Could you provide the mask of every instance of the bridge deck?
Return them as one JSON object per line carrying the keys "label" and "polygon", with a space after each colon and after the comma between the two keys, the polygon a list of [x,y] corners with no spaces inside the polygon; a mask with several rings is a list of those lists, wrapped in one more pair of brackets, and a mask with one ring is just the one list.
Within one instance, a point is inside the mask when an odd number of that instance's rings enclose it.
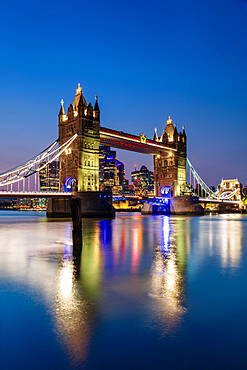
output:
{"label": "bridge deck", "polygon": [[19,198],[70,198],[72,194],[73,193],[57,192],[44,192],[40,191],[40,192],[31,191],[27,192],[15,191],[0,191],[0,198],[12,199]]}
{"label": "bridge deck", "polygon": [[199,203],[216,203],[221,204],[219,203],[224,204],[239,204],[239,201],[228,200],[220,199],[211,199],[203,198],[199,198]]}

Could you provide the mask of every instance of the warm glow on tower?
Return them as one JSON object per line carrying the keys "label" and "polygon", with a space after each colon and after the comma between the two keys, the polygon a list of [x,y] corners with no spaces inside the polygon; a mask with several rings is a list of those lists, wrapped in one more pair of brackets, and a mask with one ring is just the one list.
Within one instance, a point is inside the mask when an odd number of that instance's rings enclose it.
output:
{"label": "warm glow on tower", "polygon": [[82,89],[79,82],[78,84],[78,88],[76,90],[76,95],[80,94],[82,91]]}

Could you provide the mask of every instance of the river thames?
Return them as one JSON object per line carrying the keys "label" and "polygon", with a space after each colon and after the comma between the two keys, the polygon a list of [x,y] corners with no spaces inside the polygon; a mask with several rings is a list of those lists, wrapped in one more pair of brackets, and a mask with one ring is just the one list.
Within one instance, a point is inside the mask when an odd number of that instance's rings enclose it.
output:
{"label": "river thames", "polygon": [[246,345],[247,341],[247,215],[231,214],[196,217],[178,216],[143,216],[138,213],[118,213],[114,220],[83,220],[83,245],[81,255],[73,253],[72,242],[72,223],[68,221],[47,221],[44,213],[0,211],[0,304],[0,369],[7,369],[177,369],[247,369]]}

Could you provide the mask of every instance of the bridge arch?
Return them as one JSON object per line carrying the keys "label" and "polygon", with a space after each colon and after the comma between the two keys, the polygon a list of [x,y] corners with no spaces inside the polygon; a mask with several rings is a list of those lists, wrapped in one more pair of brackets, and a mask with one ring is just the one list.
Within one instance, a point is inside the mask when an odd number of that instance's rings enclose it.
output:
{"label": "bridge arch", "polygon": [[75,177],[66,177],[64,181],[63,190],[63,191],[68,192],[77,191],[77,179],[76,181]]}

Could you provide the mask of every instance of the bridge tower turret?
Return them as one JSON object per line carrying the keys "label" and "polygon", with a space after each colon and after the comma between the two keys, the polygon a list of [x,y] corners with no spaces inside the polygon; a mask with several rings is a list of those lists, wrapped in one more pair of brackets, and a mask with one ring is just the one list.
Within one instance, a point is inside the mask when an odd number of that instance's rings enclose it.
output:
{"label": "bridge tower turret", "polygon": [[60,146],[76,133],[78,133],[78,137],[66,151],[60,156],[59,175],[59,182],[60,192],[65,184],[72,187],[80,192],[87,191],[99,191],[99,151],[100,135],[99,131],[100,127],[100,112],[97,98],[94,106],[94,110],[90,102],[88,105],[82,93],[82,89],[79,83],[73,103],[69,106],[67,116],[63,106],[63,99],[61,102],[61,108],[59,114],[59,144]]}
{"label": "bridge tower turret", "polygon": [[155,189],[155,195],[159,197],[162,193],[162,188],[167,186],[171,187],[173,195],[176,196],[182,195],[182,193],[186,191],[186,171],[187,139],[184,127],[182,132],[177,132],[177,127],[173,125],[172,120],[169,115],[164,131],[159,138],[156,130],[154,140],[169,145],[171,149],[166,152],[159,155],[154,155],[154,167]]}

